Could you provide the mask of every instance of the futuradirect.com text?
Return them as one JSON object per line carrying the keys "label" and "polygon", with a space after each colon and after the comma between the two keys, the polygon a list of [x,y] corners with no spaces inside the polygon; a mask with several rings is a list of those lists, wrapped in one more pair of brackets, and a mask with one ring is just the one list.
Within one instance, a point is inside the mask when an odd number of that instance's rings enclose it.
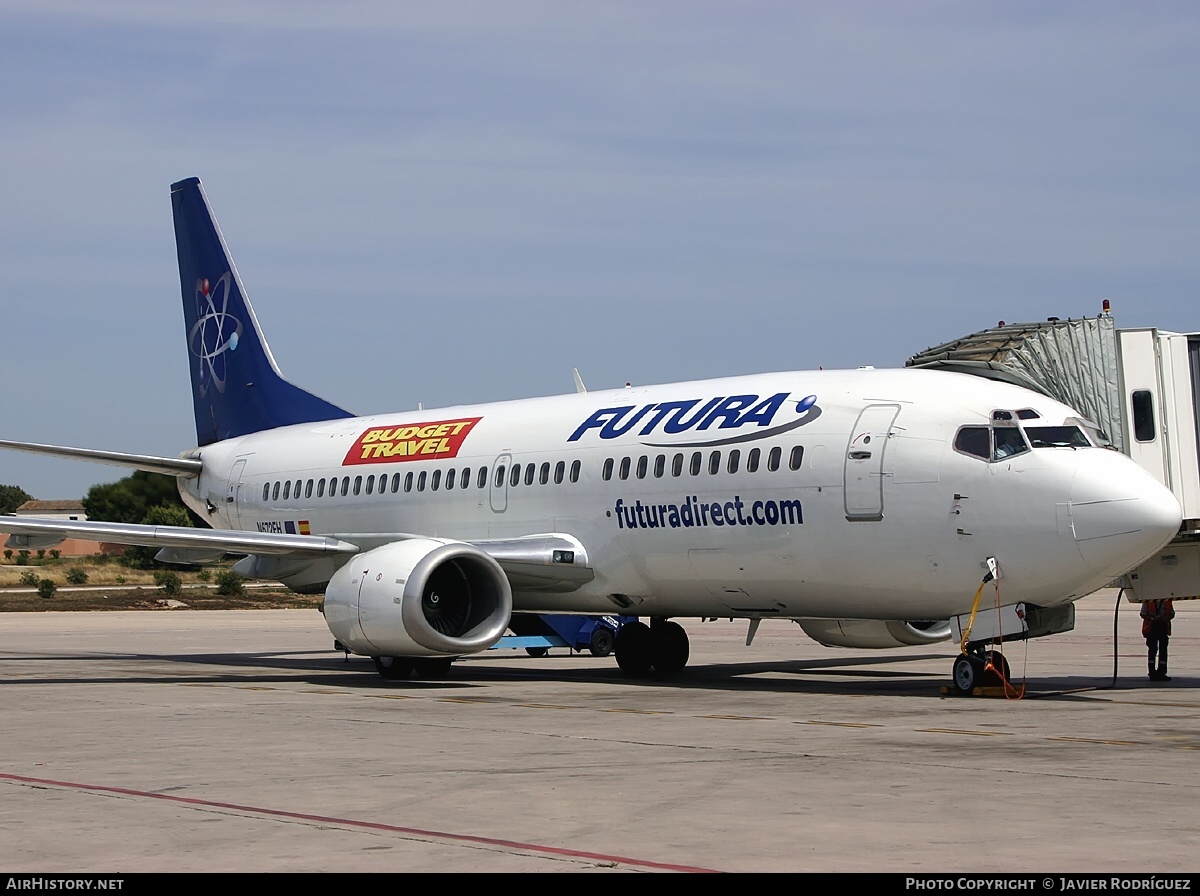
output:
{"label": "futuradirect.com text", "polygon": [[1191,891],[1192,878],[1175,878],[1152,875],[1145,877],[1098,877],[1094,878],[1060,877],[1025,878],[1019,877],[988,878],[984,877],[961,877],[953,879],[909,877],[905,878],[905,889],[916,890],[1020,891],[1065,892],[1089,890],[1124,891],[1164,890]]}

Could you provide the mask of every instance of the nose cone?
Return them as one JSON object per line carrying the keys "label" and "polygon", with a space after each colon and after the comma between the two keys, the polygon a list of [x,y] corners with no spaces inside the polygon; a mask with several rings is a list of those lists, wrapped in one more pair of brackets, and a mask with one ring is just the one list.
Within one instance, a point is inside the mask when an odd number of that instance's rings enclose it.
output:
{"label": "nose cone", "polygon": [[1080,552],[1089,567],[1105,575],[1115,577],[1123,574],[1157,551],[1177,534],[1182,520],[1182,509],[1174,495],[1130,459],[1111,451],[1087,452],[1087,463],[1081,464],[1072,482],[1070,509],[1071,526]]}

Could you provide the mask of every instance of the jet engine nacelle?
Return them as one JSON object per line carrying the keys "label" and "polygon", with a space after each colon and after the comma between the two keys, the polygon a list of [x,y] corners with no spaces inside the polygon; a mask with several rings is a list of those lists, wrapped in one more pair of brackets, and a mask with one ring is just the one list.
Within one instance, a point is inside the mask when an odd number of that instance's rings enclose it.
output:
{"label": "jet engine nacelle", "polygon": [[829,619],[807,619],[796,620],[808,636],[825,646],[876,649],[926,645],[949,640],[951,636],[949,622],[910,622],[889,620]]}
{"label": "jet engine nacelle", "polygon": [[340,644],[355,654],[374,656],[429,657],[457,656],[479,652],[493,645],[506,632],[512,612],[512,595],[508,579],[497,561],[480,549],[467,543],[426,538],[399,541],[356,555],[332,575],[325,593],[324,614],[328,627]]}

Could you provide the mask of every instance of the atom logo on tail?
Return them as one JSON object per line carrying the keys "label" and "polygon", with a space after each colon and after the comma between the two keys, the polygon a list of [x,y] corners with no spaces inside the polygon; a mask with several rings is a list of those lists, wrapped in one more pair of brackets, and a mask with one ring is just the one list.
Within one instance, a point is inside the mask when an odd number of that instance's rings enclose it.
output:
{"label": "atom logo on tail", "polygon": [[210,382],[221,393],[225,391],[226,377],[226,353],[237,350],[243,328],[242,322],[227,311],[232,279],[228,270],[212,288],[207,278],[197,279],[196,292],[196,321],[188,335],[190,353],[199,360],[197,380],[201,396],[207,395]]}

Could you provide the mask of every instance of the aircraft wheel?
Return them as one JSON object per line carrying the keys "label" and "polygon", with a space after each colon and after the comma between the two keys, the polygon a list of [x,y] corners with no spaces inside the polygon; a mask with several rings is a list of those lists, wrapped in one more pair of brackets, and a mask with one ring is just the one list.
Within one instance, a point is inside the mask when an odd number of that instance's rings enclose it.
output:
{"label": "aircraft wheel", "polygon": [[682,626],[672,621],[661,621],[651,626],[654,659],[653,664],[656,671],[663,674],[673,674],[682,670],[686,664],[690,654],[689,639]]}
{"label": "aircraft wheel", "polygon": [[525,649],[528,656],[537,658],[541,658],[548,655],[548,648],[544,647],[530,647]]}
{"label": "aircraft wheel", "polygon": [[643,675],[650,671],[653,661],[653,640],[649,626],[636,620],[623,626],[615,638],[615,653],[618,666],[625,674]]}
{"label": "aircraft wheel", "polygon": [[955,690],[962,695],[970,695],[974,688],[979,685],[983,670],[983,664],[976,656],[961,654],[954,659],[952,674]]}
{"label": "aircraft wheel", "polygon": [[376,656],[372,658],[379,675],[386,680],[400,680],[407,679],[413,671],[413,662],[409,658],[390,656]]}
{"label": "aircraft wheel", "polygon": [[436,658],[422,658],[412,661],[416,673],[419,677],[427,679],[443,679],[448,677],[454,657],[438,657]]}
{"label": "aircraft wheel", "polygon": [[611,654],[614,646],[615,639],[613,631],[604,626],[597,626],[592,633],[590,638],[589,649],[592,655],[598,657],[605,657]]}
{"label": "aircraft wheel", "polygon": [[996,650],[990,650],[987,654],[987,662],[992,667],[988,672],[988,677],[995,680],[996,685],[1002,684],[1011,680],[1009,663],[1002,653]]}

